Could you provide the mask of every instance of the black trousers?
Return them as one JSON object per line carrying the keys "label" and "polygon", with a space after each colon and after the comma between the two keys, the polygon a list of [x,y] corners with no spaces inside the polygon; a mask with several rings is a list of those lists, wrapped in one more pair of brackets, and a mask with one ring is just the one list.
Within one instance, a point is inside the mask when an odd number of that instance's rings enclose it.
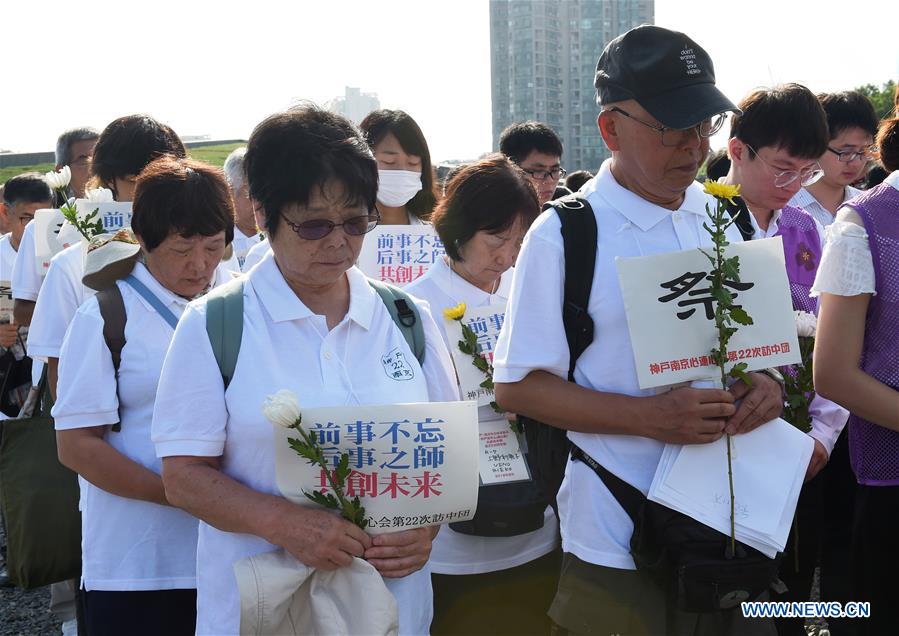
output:
{"label": "black trousers", "polygon": [[431,627],[431,636],[476,636],[480,635],[501,636],[547,635],[552,627],[547,612],[556,590],[561,560],[561,549],[556,549],[548,554],[520,566],[504,570],[474,575],[448,575],[432,574],[434,598],[434,617]]}
{"label": "black trousers", "polygon": [[896,537],[899,524],[899,486],[869,486],[859,485],[856,495],[856,505],[853,529],[852,554],[852,595],[854,601],[870,601],[871,617],[866,619],[855,619],[858,634],[877,636],[884,634],[896,634],[899,629],[899,586],[896,581],[896,572],[899,565],[899,542]]}
{"label": "black trousers", "polygon": [[196,626],[196,589],[176,589],[172,590],[138,591],[81,591],[80,598],[86,636],[120,636],[126,634],[130,636],[193,636]]}
{"label": "black trousers", "polygon": [[[848,427],[838,438],[828,462],[819,475],[823,480],[822,498],[824,506],[820,519],[822,531],[821,570],[821,600],[845,603],[853,600],[851,592],[851,554],[852,532],[856,493],[858,485],[850,464],[848,445]],[[860,621],[853,619],[828,619],[828,625],[832,636],[851,636]]]}

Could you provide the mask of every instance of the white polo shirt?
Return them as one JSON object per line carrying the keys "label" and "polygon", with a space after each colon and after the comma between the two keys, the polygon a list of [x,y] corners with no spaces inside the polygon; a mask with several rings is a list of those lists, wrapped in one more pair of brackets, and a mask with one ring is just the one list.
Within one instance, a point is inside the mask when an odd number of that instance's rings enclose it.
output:
{"label": "white polo shirt", "polygon": [[266,254],[271,251],[268,237],[262,239],[250,248],[245,257],[244,261],[241,266],[241,268],[244,273],[249,272],[250,269],[261,261]]}
{"label": "white polo shirt", "polygon": [[[430,560],[432,572],[439,574],[462,575],[478,574],[512,568],[529,562],[552,551],[559,542],[558,524],[552,509],[548,506],[544,514],[544,526],[536,531],[512,537],[482,537],[458,533],[447,524],[442,527],[435,541]],[[496,294],[490,294],[466,281],[452,271],[445,259],[440,259],[420,278],[403,289],[409,293],[428,302],[435,314],[447,347],[458,346],[449,342],[441,314],[443,309],[464,302],[469,309],[506,302],[511,288],[512,269],[502,275]],[[489,406],[479,407],[479,420],[483,422],[506,421]]]}
{"label": "white polo shirt", "polygon": [[[198,456],[221,457],[221,471],[256,491],[277,496],[273,432],[261,409],[266,397],[283,388],[295,392],[302,407],[458,400],[457,388],[449,355],[426,303],[416,303],[425,327],[426,351],[422,369],[384,305],[359,269],[349,269],[350,307],[344,319],[329,332],[324,316],[313,314],[288,286],[271,253],[246,275],[244,290],[244,324],[240,353],[232,380],[226,392],[208,339],[203,298],[190,304],[179,324],[164,364],[157,394],[152,433],[158,456]],[[223,532],[201,521],[198,548],[198,634],[237,634],[239,630],[239,595],[232,564],[239,559],[277,548],[258,536]],[[398,601],[400,634],[427,634],[432,615],[432,594],[428,567],[404,578],[384,580]],[[399,382],[386,373],[380,357],[396,347],[402,351],[413,370],[413,379]]]}
{"label": "white polo shirt", "polygon": [[[49,358],[59,358],[63,340],[67,329],[78,308],[85,300],[94,296],[96,291],[85,286],[81,282],[84,270],[84,243],[78,243],[60,252],[51,259],[50,267],[40,291],[31,324],[29,348],[32,357],[45,361]],[[215,280],[216,285],[226,282],[232,278],[231,271],[238,275],[239,271],[236,258],[232,256],[230,260],[222,262],[216,269]]]}
{"label": "white polo shirt", "polygon": [[234,231],[234,236],[232,244],[235,258],[237,258],[239,267],[242,269],[247,255],[251,248],[262,240],[262,235],[258,232],[248,235],[244,234],[235,224]]}
{"label": "white polo shirt", "polygon": [[31,220],[26,226],[17,252],[11,280],[14,298],[29,301],[36,301],[40,290],[43,277],[40,265],[36,257],[34,232],[36,224]]}
{"label": "white polo shirt", "polygon": [[[157,384],[164,358],[174,331],[149,303],[127,283],[118,281],[126,310],[125,339],[117,381],[110,353],[103,335],[104,324],[96,298],[92,297],[77,310],[62,346],[56,402],[52,411],[57,431],[115,424],[121,418],[121,432],[106,430],[104,438],[111,446],[135,462],[156,473],[161,474],[161,464],[149,435]],[[127,591],[194,588],[196,584],[196,551],[198,520],[181,509],[114,495],[81,478],[82,544],[82,582],[86,590]],[[142,263],[137,263],[133,273],[177,318],[189,302],[162,286]]]}
{"label": "white polo shirt", "polygon": [[12,272],[16,258],[17,251],[13,247],[11,241],[11,232],[0,236],[0,280],[7,281],[11,281]]}
{"label": "white polo shirt", "polygon": [[[574,373],[577,384],[591,389],[634,396],[651,396],[655,391],[639,389],[620,285],[615,265],[616,257],[645,256],[712,245],[702,224],[708,220],[704,206],[715,204],[698,183],[690,184],[680,207],[675,212],[652,204],[619,185],[610,172],[610,161],[605,161],[597,175],[580,189],[593,208],[598,228],[598,247],[588,312],[595,325],[594,341],[578,360]],[[550,210],[539,216],[527,234],[517,262],[504,325],[496,350],[494,380],[508,383],[523,380],[531,371],[542,370],[567,379],[569,355],[562,319],[562,300],[564,296],[564,253],[558,214]],[[588,562],[613,568],[635,569],[628,547],[634,524],[591,468],[582,463],[569,461],[558,498],[563,549]],[[664,444],[648,437],[568,432],[569,438],[613,473],[646,493],[651,484]],[[734,224],[726,232],[731,243],[742,240]]]}
{"label": "white polo shirt", "polygon": [[60,353],[67,329],[80,305],[95,294],[94,290],[86,287],[81,283],[85,246],[80,242],[61,251],[52,258],[35,306],[29,334],[29,352],[32,357],[46,362],[50,358],[60,358]]}
{"label": "white polo shirt", "polygon": [[[823,206],[818,201],[804,186],[789,201],[788,205],[801,208],[810,213],[821,226],[826,227],[834,222],[834,215]],[[846,186],[844,191],[843,202],[855,197],[862,193],[862,190],[857,189],[850,186]]]}

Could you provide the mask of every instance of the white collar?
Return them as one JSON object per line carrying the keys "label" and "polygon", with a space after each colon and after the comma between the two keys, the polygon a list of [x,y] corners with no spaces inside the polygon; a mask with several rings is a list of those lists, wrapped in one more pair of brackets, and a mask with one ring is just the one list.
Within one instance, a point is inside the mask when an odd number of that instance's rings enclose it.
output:
{"label": "white collar", "polygon": [[498,303],[507,302],[511,286],[511,280],[514,268],[511,268],[502,274],[496,291],[491,294],[472,284],[459,275],[457,269],[452,269],[442,257],[433,264],[426,275],[442,290],[456,302],[464,302],[473,306],[480,306],[492,301]]}
{"label": "white collar", "polygon": [[[146,286],[149,291],[177,316],[181,314],[189,301],[173,292],[164,286],[154,277],[145,264],[137,261],[131,273],[142,283]],[[149,302],[138,293],[137,296],[147,309],[155,312],[156,311]]]}
{"label": "white collar", "polygon": [[[248,276],[257,295],[274,322],[282,322],[309,318],[315,315],[300,299],[287,283],[274,258],[273,252],[268,251],[258,265],[251,270]],[[347,317],[366,329],[370,328],[376,301],[376,293],[361,270],[353,266],[346,273],[349,285],[350,301]]]}
{"label": "white collar", "polygon": [[597,177],[582,188],[582,192],[586,197],[594,191],[633,224],[642,230],[647,231],[676,212],[693,214],[706,217],[705,205],[710,201],[710,196],[704,193],[701,186],[694,181],[685,191],[683,201],[677,210],[669,210],[648,201],[628,190],[618,183],[611,171],[611,159],[603,162]]}

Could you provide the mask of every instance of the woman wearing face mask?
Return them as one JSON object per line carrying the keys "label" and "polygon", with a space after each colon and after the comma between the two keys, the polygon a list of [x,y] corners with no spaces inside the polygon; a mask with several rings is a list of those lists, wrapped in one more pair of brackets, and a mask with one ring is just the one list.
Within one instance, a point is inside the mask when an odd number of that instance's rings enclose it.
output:
{"label": "woman wearing face mask", "polygon": [[[481,486],[476,517],[470,522],[447,524],[436,537],[431,558],[433,576],[435,617],[431,629],[434,635],[471,633],[512,634],[548,632],[550,626],[546,614],[554,593],[558,572],[558,525],[551,510],[539,496],[533,481]],[[438,262],[421,278],[406,287],[406,291],[429,302],[434,312],[465,302],[467,312],[478,307],[506,304],[514,265],[525,233],[540,211],[537,195],[526,173],[501,154],[495,154],[461,169],[447,184],[446,195],[434,211],[434,228],[448,249],[446,258]],[[488,406],[478,409],[483,433],[500,422],[503,429],[509,426],[503,416]],[[458,347],[442,329],[448,347]]]}
{"label": "woman wearing face mask", "polygon": [[429,149],[423,133],[416,122],[404,111],[383,109],[371,112],[359,125],[378,162],[379,182],[377,198],[378,208],[381,214],[381,225],[416,225],[428,221],[436,203],[433,174]]}

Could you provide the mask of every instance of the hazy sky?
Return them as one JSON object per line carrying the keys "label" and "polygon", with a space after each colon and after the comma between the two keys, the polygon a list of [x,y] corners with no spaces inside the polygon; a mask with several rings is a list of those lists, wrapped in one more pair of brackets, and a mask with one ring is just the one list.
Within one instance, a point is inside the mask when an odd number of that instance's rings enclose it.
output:
{"label": "hazy sky", "polygon": [[[144,111],[170,124],[181,135],[209,134],[216,138],[246,138],[261,118],[303,97],[322,103],[353,85],[378,94],[383,107],[405,109],[418,121],[429,141],[434,159],[471,158],[491,149],[489,22],[487,0],[332,0],[314,1],[98,0],[68,1],[11,0],[0,3],[0,42],[7,61],[3,66],[0,147],[20,151],[51,149],[59,131],[69,126],[90,125],[100,128],[117,116]],[[712,54],[720,88],[735,101],[753,87],[784,81],[801,81],[817,92],[846,89],[899,77],[899,1],[857,0],[851,3],[797,2],[786,0],[695,2],[656,0],[656,24],[686,32]],[[893,31],[877,32],[882,25]]]}

